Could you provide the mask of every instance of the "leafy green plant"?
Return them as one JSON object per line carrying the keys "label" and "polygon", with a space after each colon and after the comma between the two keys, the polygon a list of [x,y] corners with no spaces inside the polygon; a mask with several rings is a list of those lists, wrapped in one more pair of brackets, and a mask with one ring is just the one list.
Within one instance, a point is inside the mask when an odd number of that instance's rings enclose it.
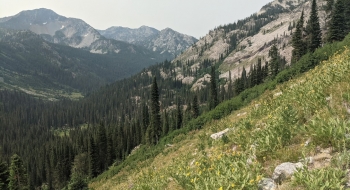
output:
{"label": "leafy green plant", "polygon": [[309,170],[306,168],[304,168],[295,173],[294,176],[293,184],[296,186],[301,186],[305,188],[306,189],[310,189],[331,190],[335,190],[344,189],[344,186],[346,181],[345,176],[346,178],[346,171],[336,168],[325,168],[321,169]]}

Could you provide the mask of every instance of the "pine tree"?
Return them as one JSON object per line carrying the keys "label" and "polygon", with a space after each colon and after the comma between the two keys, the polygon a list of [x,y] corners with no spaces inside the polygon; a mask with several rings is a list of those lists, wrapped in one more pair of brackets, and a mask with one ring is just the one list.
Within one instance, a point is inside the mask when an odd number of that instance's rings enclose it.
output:
{"label": "pine tree", "polygon": [[317,48],[321,46],[321,32],[318,14],[316,0],[313,0],[312,3],[311,12],[310,16],[306,29],[307,33],[307,37],[308,41],[307,40],[308,46],[308,51],[310,52],[314,52]]}
{"label": "pine tree", "polygon": [[99,151],[98,156],[98,167],[97,171],[98,173],[102,173],[105,169],[107,169],[106,157],[107,153],[107,141],[106,130],[104,124],[101,122],[98,128],[98,136],[97,140],[98,150]]}
{"label": "pine tree", "polygon": [[164,110],[163,119],[163,131],[162,129],[163,133],[163,136],[167,135],[169,132],[169,118],[168,114],[166,110]]}
{"label": "pine tree", "polygon": [[178,99],[177,103],[176,122],[176,128],[179,129],[181,128],[183,119],[182,113],[182,109],[180,105],[180,101]]}
{"label": "pine tree", "polygon": [[275,77],[278,74],[279,70],[280,63],[278,50],[276,45],[274,44],[269,51],[270,63],[269,62],[270,75],[271,77]]}
{"label": "pine tree", "polygon": [[211,68],[211,72],[210,76],[211,74],[210,83],[210,89],[209,110],[214,109],[218,104],[218,95],[217,88],[216,77],[215,68],[213,65]]}
{"label": "pine tree", "polygon": [[305,44],[303,40],[303,32],[304,16],[304,12],[303,10],[300,18],[296,26],[296,29],[292,37],[292,48],[293,46],[292,54],[292,58],[291,63],[293,64],[297,62],[306,52]]}
{"label": "pine tree", "polygon": [[335,4],[335,7],[331,17],[329,30],[328,33],[328,42],[341,41],[345,36],[345,28],[346,22],[344,17],[345,15],[345,5],[344,0],[337,0]]}
{"label": "pine tree", "polygon": [[344,8],[345,6],[344,14],[344,18],[346,23],[345,24],[345,35],[349,34],[350,30],[350,1],[348,0],[346,1],[344,1]]}
{"label": "pine tree", "polygon": [[89,165],[89,177],[92,178],[97,176],[97,153],[95,144],[92,136],[90,136],[89,141],[88,147]]}
{"label": "pine tree", "polygon": [[107,138],[107,143],[106,154],[107,152],[106,157],[106,165],[107,167],[111,165],[113,163],[114,157],[113,145],[112,138],[112,133],[108,133]]}
{"label": "pine tree", "polygon": [[7,164],[4,162],[0,162],[0,189],[2,190],[6,190],[8,185],[9,172],[8,169]]}
{"label": "pine tree", "polygon": [[245,67],[243,67],[241,75],[241,82],[240,87],[241,85],[241,90],[240,92],[244,91],[247,87],[247,82],[248,84],[247,80],[248,82],[247,73]]}
{"label": "pine tree", "polygon": [[148,144],[152,144],[154,145],[158,143],[161,133],[161,126],[160,111],[159,94],[158,87],[156,79],[154,76],[151,88],[151,107],[150,120],[150,124],[147,130],[147,142]]}
{"label": "pine tree", "polygon": [[144,103],[143,102],[142,109],[142,127],[141,131],[143,138],[149,125],[149,111],[147,105]]}
{"label": "pine tree", "polygon": [[257,69],[257,84],[261,84],[263,80],[263,73],[261,61],[261,58],[258,58]]}
{"label": "pine tree", "polygon": [[26,170],[20,157],[16,154],[14,154],[11,158],[11,164],[9,170],[9,180],[8,189],[11,190],[25,190],[29,189],[28,182],[28,178]]}
{"label": "pine tree", "polygon": [[193,118],[197,118],[199,115],[199,111],[198,100],[197,95],[194,95],[192,103],[192,116]]}

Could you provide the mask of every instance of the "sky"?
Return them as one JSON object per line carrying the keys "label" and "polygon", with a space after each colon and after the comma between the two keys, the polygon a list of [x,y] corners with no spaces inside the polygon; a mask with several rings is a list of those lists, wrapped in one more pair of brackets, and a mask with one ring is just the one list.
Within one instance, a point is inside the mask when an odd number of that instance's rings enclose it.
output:
{"label": "sky", "polygon": [[218,26],[231,23],[249,16],[259,11],[261,7],[273,0],[179,0],[0,0],[0,18],[14,15],[24,10],[30,10],[40,8],[45,8],[50,9],[63,16],[82,19],[94,28],[103,30],[113,26],[120,26],[132,28],[137,28],[143,25],[149,26],[161,30],[169,27],[179,32],[199,38],[206,35],[211,30]]}

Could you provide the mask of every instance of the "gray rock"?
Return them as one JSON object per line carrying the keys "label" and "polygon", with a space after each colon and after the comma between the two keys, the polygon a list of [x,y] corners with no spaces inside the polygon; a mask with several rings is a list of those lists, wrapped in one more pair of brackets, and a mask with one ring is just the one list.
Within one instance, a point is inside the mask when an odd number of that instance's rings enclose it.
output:
{"label": "gray rock", "polygon": [[215,140],[222,138],[222,136],[226,134],[226,133],[230,131],[230,129],[228,128],[224,130],[217,133],[212,134],[210,137]]}
{"label": "gray rock", "polygon": [[277,97],[282,95],[284,93],[281,92],[277,92],[279,93],[275,93],[273,96],[273,97]]}
{"label": "gray rock", "polygon": [[283,163],[277,166],[274,171],[273,174],[272,178],[276,183],[281,184],[281,183],[283,180],[291,178],[291,177],[297,170],[297,168],[302,168],[303,166],[303,164],[299,162],[298,163],[294,163],[286,162],[287,163]]}
{"label": "gray rock", "polygon": [[277,188],[277,186],[273,179],[269,178],[264,178],[259,182],[258,186],[258,190],[276,190]]}

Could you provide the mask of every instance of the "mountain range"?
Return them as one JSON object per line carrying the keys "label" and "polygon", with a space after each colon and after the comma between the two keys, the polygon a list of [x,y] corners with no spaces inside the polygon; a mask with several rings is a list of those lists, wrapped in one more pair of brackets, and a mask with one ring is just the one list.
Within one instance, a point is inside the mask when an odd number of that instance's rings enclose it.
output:
{"label": "mountain range", "polygon": [[150,27],[144,26],[140,26],[142,27],[136,29],[132,29],[124,27],[111,27],[105,30],[99,30],[100,34],[101,34],[107,38],[123,41],[127,42],[132,44],[139,45],[148,49],[155,52],[158,52],[165,55],[171,60],[184,51],[189,47],[197,42],[198,40],[191,36],[179,33],[169,28],[164,29],[160,31],[156,29]]}
{"label": "mountain range", "polygon": [[[107,84],[134,74],[151,65],[164,61],[173,59],[175,55],[183,51],[192,44],[196,42],[196,38],[181,34],[169,28],[161,31],[144,26],[136,31],[128,30],[128,32],[117,30],[113,27],[104,31],[98,31],[80,19],[73,18],[69,18],[59,15],[51,10],[42,8],[33,10],[23,11],[13,16],[2,18],[0,20],[0,42],[3,48],[0,56],[2,71],[3,86],[28,91],[33,94],[45,94],[45,89],[55,90],[62,89],[69,89],[85,93],[89,90],[96,89],[102,85]],[[73,76],[69,85],[56,80],[59,78],[50,77],[51,73],[44,73],[52,69],[46,68],[54,66],[68,77],[59,77],[62,79],[67,80]],[[80,77],[87,78],[90,76],[91,83],[84,83]],[[23,65],[27,65],[26,74],[22,73],[23,69]],[[19,81],[31,81],[29,86]],[[36,75],[30,76],[35,73],[46,77],[41,78]],[[38,67],[43,67],[40,72],[38,72]],[[45,85],[50,81],[53,85]],[[32,55],[36,55],[33,60]],[[20,49],[24,51],[17,51]],[[101,35],[102,32],[105,36]]]}

